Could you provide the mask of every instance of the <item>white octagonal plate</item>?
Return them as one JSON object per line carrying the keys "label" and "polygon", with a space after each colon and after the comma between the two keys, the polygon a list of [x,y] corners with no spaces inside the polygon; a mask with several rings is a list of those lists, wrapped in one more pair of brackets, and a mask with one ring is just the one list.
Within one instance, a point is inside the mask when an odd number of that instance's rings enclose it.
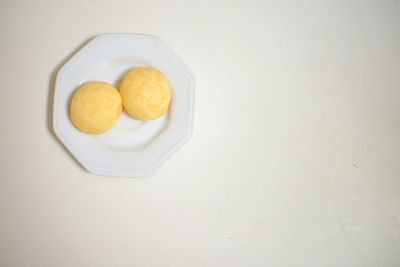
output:
{"label": "white octagonal plate", "polygon": [[[154,36],[138,34],[106,34],[96,37],[78,52],[62,67],[57,76],[54,97],[53,124],[55,132],[61,141],[80,163],[89,171],[95,174],[128,177],[141,177],[149,175],[164,162],[182,145],[190,138],[192,132],[194,111],[194,76],[187,66],[165,42]],[[102,81],[110,83],[118,88],[118,82],[127,71],[138,66],[148,66],[159,70],[167,76],[173,88],[173,98],[168,112],[158,119],[151,121],[137,121],[124,112],[111,130],[104,134],[98,135],[91,135],[83,133],[76,129],[71,122],[69,115],[69,106],[72,95],[82,84],[91,81]]]}

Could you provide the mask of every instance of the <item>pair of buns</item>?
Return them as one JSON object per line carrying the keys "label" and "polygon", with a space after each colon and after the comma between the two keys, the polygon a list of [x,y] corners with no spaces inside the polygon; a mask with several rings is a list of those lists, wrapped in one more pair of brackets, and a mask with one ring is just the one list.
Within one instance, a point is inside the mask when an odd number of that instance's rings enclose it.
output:
{"label": "pair of buns", "polygon": [[122,112],[122,107],[134,118],[140,120],[152,120],[161,116],[167,111],[171,101],[172,95],[172,90],[168,79],[159,71],[152,68],[141,67],[130,70],[122,80],[119,87],[119,92],[113,85],[103,82],[89,82],[80,87],[74,95],[71,102],[70,113],[72,122],[80,131],[90,134],[100,134],[106,132],[115,124]]}

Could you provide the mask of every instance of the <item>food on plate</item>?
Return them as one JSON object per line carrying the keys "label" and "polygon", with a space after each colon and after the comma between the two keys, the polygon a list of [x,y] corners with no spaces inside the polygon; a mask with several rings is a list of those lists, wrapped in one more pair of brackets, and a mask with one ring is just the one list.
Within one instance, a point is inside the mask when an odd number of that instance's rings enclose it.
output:
{"label": "food on plate", "polygon": [[153,68],[145,67],[138,67],[129,71],[123,78],[120,84],[119,90],[121,95],[123,105],[128,114],[129,114],[134,118],[140,120],[152,120],[160,117],[168,110],[172,96],[172,88],[167,78],[159,71]]}
{"label": "food on plate", "polygon": [[103,82],[89,82],[80,87],[73,96],[70,107],[70,114],[72,122],[80,131],[90,134],[102,134],[109,130],[116,122],[120,116],[122,111],[122,103],[120,94],[116,88],[110,84]]}

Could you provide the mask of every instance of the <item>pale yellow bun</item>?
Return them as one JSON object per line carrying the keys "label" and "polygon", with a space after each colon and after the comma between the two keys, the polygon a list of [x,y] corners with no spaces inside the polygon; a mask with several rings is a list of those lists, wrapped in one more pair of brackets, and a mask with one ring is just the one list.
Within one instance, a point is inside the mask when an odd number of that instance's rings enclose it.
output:
{"label": "pale yellow bun", "polygon": [[91,82],[85,84],[78,89],[74,95],[71,102],[70,113],[71,119],[74,125],[82,132],[90,134],[100,134],[106,132],[113,126],[120,116],[122,109],[122,104],[121,97],[117,89],[108,83],[102,82]]}
{"label": "pale yellow bun", "polygon": [[122,80],[119,87],[124,108],[133,118],[140,120],[153,120],[163,115],[167,111],[171,101],[172,95],[172,90],[168,79],[159,71],[155,69],[146,67],[139,67],[130,71]]}

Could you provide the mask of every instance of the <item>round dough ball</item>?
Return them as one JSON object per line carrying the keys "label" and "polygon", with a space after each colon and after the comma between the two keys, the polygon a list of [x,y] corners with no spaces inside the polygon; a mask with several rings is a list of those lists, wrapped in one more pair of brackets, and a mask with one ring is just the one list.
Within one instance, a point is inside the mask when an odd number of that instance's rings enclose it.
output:
{"label": "round dough ball", "polygon": [[122,80],[119,87],[124,108],[133,118],[140,120],[153,120],[163,115],[167,111],[171,101],[172,95],[172,90],[168,79],[159,71],[155,69],[146,67],[139,67],[130,71]]}
{"label": "round dough ball", "polygon": [[108,83],[102,82],[91,82],[85,84],[78,89],[72,98],[70,110],[71,119],[74,125],[82,132],[90,134],[100,134],[109,130],[115,123],[118,119],[122,111],[122,104],[121,97],[117,89]]}

